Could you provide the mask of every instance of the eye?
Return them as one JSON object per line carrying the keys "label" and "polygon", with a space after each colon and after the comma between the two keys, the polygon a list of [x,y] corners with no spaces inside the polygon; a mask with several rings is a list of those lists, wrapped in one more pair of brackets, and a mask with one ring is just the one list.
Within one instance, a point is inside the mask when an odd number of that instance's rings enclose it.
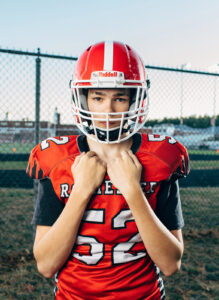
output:
{"label": "eye", "polygon": [[102,100],[102,98],[100,97],[94,97],[92,98],[93,100],[98,102]]}
{"label": "eye", "polygon": [[119,98],[115,98],[114,101],[119,102],[126,102],[130,100],[126,98],[117,97]]}

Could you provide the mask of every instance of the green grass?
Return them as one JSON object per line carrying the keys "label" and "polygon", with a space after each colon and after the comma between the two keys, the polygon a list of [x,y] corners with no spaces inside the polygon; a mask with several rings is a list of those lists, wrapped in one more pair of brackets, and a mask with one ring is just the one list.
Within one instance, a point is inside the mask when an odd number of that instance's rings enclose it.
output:
{"label": "green grass", "polygon": [[185,222],[185,231],[194,230],[205,230],[217,228],[219,229],[218,213],[219,209],[219,188],[200,188],[202,187],[191,188],[181,188],[180,191],[182,205]]}
{"label": "green grass", "polygon": [[15,143],[11,144],[1,143],[0,146],[0,153],[12,153],[14,152],[13,149],[16,148],[16,152],[14,153],[30,153],[30,152],[33,148],[34,147],[34,143],[24,143],[26,144]]}
{"label": "green grass", "polygon": [[[16,150],[16,153],[30,153],[34,146],[34,144],[22,144],[24,145],[18,144],[0,144],[0,153],[13,153],[13,149],[15,146]],[[208,160],[194,161],[190,160],[190,168],[193,169],[218,169],[219,167],[219,160],[209,161]],[[27,169],[26,168],[27,162],[11,162],[3,161],[5,162],[0,161],[0,169],[15,170]],[[194,154],[211,155],[216,154],[216,151],[210,150],[189,150],[189,154]],[[218,152],[218,156],[219,158],[219,154]]]}
{"label": "green grass", "polygon": [[0,161],[0,169],[5,170],[25,170],[27,166],[27,162],[23,161]]}
{"label": "green grass", "polygon": [[[219,205],[219,188],[181,188],[181,199],[185,218],[184,236],[185,250],[183,258],[181,271],[170,277],[164,277],[165,286],[166,288],[167,300],[218,299],[219,291],[219,287],[218,283],[219,277],[219,229],[218,213]],[[36,268],[32,253],[33,238],[31,221],[33,210],[33,191],[24,189],[12,189],[0,188],[0,205],[1,209],[0,228],[0,237],[1,241],[0,254],[0,299],[5,300],[24,299],[48,300],[53,299],[53,291],[54,283],[53,279],[44,279],[38,272]]]}
{"label": "green grass", "polygon": [[215,154],[219,155],[218,151],[217,153],[216,150],[204,150],[202,149],[198,150],[192,149],[188,149],[188,153],[190,154],[194,154],[207,155],[215,155]]}
{"label": "green grass", "polygon": [[34,195],[32,190],[18,189],[10,189],[2,188],[0,191],[0,201],[1,211],[6,213],[1,213],[0,226],[1,243],[0,252],[0,299],[4,300],[25,299],[45,299],[43,300],[53,299],[53,288],[54,284],[53,279],[45,279],[37,271],[32,252],[33,238],[33,234],[31,222],[33,210],[33,199]]}
{"label": "green grass", "polygon": [[219,169],[219,160],[212,161],[210,160],[194,161],[190,160],[190,168],[193,169]]}
{"label": "green grass", "polygon": [[[0,143],[0,153],[13,153],[13,148],[16,148],[16,153],[30,153],[31,149],[32,150],[35,145],[34,143],[27,143],[23,144],[17,143]],[[215,150],[207,150],[199,149],[201,150],[188,149],[188,153],[191,154],[211,155],[215,154],[219,155]]]}
{"label": "green grass", "polygon": [[[190,161],[190,168],[193,169],[219,169],[219,160],[211,161],[206,161],[202,160],[204,161]],[[0,169],[11,170],[19,170],[26,169],[27,163],[27,162],[20,161],[22,162],[12,161],[0,161]]]}

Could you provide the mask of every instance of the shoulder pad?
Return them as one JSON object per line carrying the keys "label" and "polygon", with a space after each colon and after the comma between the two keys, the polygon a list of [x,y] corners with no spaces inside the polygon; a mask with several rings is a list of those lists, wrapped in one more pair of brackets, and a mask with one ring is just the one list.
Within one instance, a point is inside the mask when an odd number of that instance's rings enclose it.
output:
{"label": "shoulder pad", "polygon": [[144,167],[145,171],[145,176],[149,179],[155,181],[168,180],[172,175],[176,178],[184,177],[188,175],[189,171],[189,160],[187,151],[185,147],[179,142],[172,137],[162,135],[146,134],[142,134],[142,144],[137,154],[138,157]]}
{"label": "shoulder pad", "polygon": [[26,172],[31,178],[36,179],[41,179],[48,176],[53,167],[61,161],[80,152],[79,151],[76,140],[78,136],[63,136],[61,137],[54,137],[48,138],[40,143],[32,150],[30,155]]}

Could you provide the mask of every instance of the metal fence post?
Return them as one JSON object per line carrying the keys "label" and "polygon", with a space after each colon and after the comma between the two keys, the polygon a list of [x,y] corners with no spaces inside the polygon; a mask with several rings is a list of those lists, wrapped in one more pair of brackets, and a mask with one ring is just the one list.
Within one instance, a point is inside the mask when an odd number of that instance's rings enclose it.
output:
{"label": "metal fence post", "polygon": [[38,55],[36,59],[36,78],[35,95],[35,139],[34,141],[36,146],[39,142],[39,138],[40,122],[40,84],[41,60],[39,54],[40,56],[40,48],[38,48]]}
{"label": "metal fence post", "polygon": [[[40,123],[40,85],[41,65],[40,52],[40,48],[38,48],[38,55],[35,61],[36,61],[36,69],[35,88],[35,129],[34,142],[36,146],[39,142]],[[35,209],[38,193],[38,181],[36,180],[34,180],[34,207]],[[35,233],[36,229],[34,225],[33,236],[34,239],[35,237]]]}
{"label": "metal fence post", "polygon": [[214,85],[213,88],[213,117],[211,118],[211,122],[212,130],[213,140],[216,140],[216,89],[217,81],[217,77],[216,77],[212,80],[214,80],[213,85]]}

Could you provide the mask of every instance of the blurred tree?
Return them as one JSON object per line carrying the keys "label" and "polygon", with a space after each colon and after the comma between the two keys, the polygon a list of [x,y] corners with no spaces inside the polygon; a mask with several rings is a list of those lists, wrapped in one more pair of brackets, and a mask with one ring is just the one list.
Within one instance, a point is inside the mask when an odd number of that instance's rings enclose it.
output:
{"label": "blurred tree", "polygon": [[[183,121],[183,124],[193,128],[207,128],[211,126],[211,119],[212,117],[206,115],[204,116],[197,116],[193,115],[182,119],[184,120]],[[148,120],[145,124],[146,127],[151,126],[153,126],[157,124],[170,124],[179,125],[180,123],[180,119],[178,118],[164,118],[161,120],[155,120],[157,119],[152,120]],[[216,119],[215,124],[217,126],[219,126],[219,115],[217,115],[215,121]]]}

